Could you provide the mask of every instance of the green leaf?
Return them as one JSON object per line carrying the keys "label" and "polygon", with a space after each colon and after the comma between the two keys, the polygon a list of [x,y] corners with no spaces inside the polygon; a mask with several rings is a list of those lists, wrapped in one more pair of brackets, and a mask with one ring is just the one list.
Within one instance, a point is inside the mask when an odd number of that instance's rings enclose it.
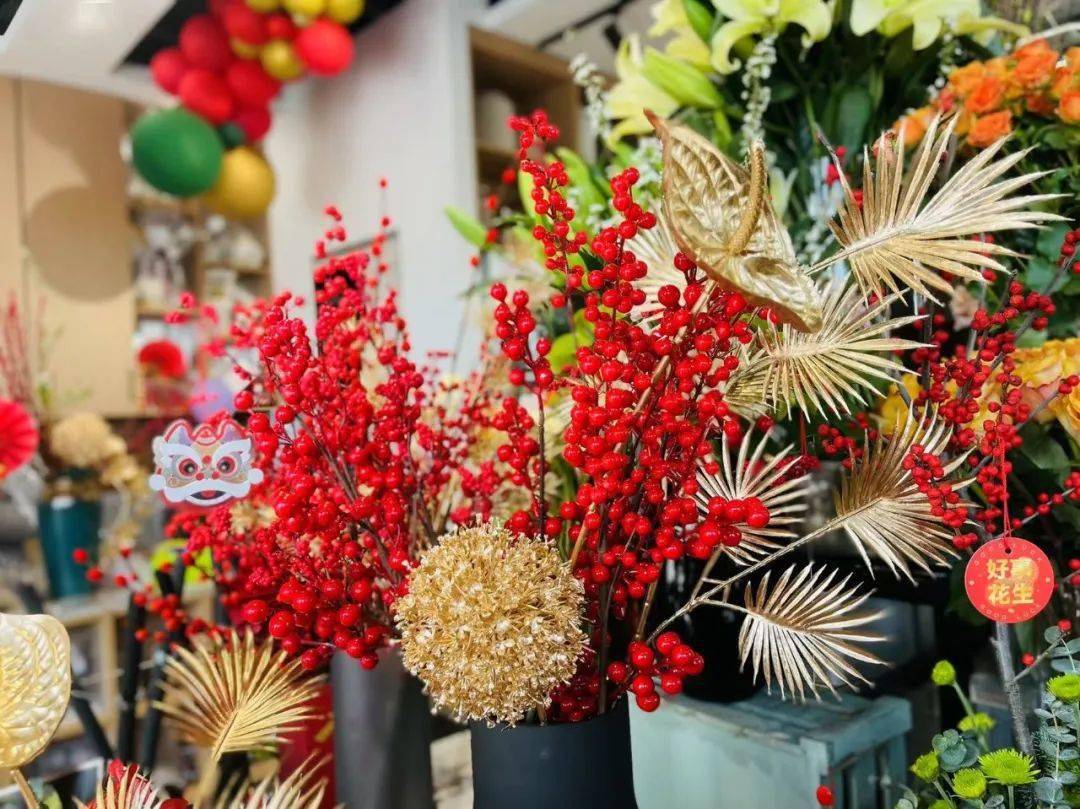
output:
{"label": "green leaf", "polygon": [[1067,469],[1069,465],[1069,459],[1063,448],[1045,432],[1026,431],[1025,438],[1020,451],[1039,469],[1055,471]]}
{"label": "green leaf", "polygon": [[871,92],[863,85],[852,85],[841,90],[836,108],[835,137],[852,155],[865,141],[865,131],[873,110]]}
{"label": "green leaf", "polygon": [[726,152],[733,140],[733,133],[727,116],[722,110],[718,109],[713,112],[712,116],[714,127],[713,141],[720,150]]}
{"label": "green leaf", "polygon": [[653,48],[647,48],[644,55],[642,73],[648,81],[664,91],[682,105],[699,108],[714,109],[721,107],[724,101],[717,88],[707,76],[695,67],[678,59],[669,56]]}
{"label": "green leaf", "polygon": [[527,215],[534,220],[538,219],[535,207],[535,203],[532,198],[531,194],[535,186],[535,181],[532,175],[526,171],[517,171],[517,177],[518,191],[523,208]]}
{"label": "green leaf", "polygon": [[1056,223],[1045,228],[1038,233],[1036,241],[1036,250],[1042,256],[1055,261],[1060,256],[1060,249],[1066,234],[1070,230],[1069,223]]}
{"label": "green leaf", "polygon": [[1036,290],[1043,290],[1052,279],[1057,269],[1050,261],[1040,256],[1035,256],[1028,263],[1023,273],[1023,281],[1026,287]]}
{"label": "green leaf", "polygon": [[444,207],[444,212],[450,222],[457,232],[466,239],[469,243],[482,250],[489,246],[487,242],[487,229],[475,218],[456,206],[448,205]]}
{"label": "green leaf", "polygon": [[711,39],[714,21],[714,16],[707,6],[700,0],[681,0],[690,26],[696,35],[708,45]]}
{"label": "green leaf", "polygon": [[565,147],[559,147],[555,151],[559,159],[563,164],[573,188],[577,193],[583,209],[582,214],[588,211],[594,206],[606,206],[606,198],[594,183],[592,173],[587,163],[574,151]]}
{"label": "green leaf", "polygon": [[575,353],[578,346],[574,334],[569,332],[554,338],[548,357],[553,373],[558,374],[575,361]]}

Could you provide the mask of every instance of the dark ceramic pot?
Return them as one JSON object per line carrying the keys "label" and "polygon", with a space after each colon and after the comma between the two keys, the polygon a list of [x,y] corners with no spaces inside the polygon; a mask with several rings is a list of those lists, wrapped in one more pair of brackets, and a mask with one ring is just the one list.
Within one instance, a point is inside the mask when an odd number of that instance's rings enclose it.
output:
{"label": "dark ceramic pot", "polygon": [[396,651],[381,651],[379,664],[371,671],[362,669],[358,661],[339,651],[332,657],[330,677],[334,715],[334,752],[336,795],[338,802],[351,809],[434,809],[430,748],[432,739],[432,724],[429,705],[418,680],[405,670]]}
{"label": "dark ceramic pot", "polygon": [[481,722],[470,725],[475,809],[637,809],[634,794],[627,701],[624,697],[606,714],[586,722],[544,725],[488,726]]}
{"label": "dark ceramic pot", "polygon": [[91,586],[86,577],[86,566],[75,563],[73,555],[76,550],[86,550],[91,560],[95,560],[100,542],[101,514],[101,504],[97,501],[83,501],[67,495],[62,495],[41,503],[38,509],[39,536],[42,553],[45,563],[50,592],[53,599],[90,594]]}

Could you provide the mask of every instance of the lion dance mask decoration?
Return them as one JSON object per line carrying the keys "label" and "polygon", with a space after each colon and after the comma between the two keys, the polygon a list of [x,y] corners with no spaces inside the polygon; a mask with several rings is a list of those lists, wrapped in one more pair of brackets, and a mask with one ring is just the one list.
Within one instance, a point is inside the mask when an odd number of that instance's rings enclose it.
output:
{"label": "lion dance mask decoration", "polygon": [[156,469],[149,479],[150,488],[161,493],[168,504],[186,503],[201,507],[215,506],[231,500],[246,497],[252,486],[263,482],[263,471],[253,467],[252,440],[244,429],[233,420],[227,419],[215,424],[201,424],[195,429],[185,420],[174,421],[161,436],[155,438],[152,445]]}

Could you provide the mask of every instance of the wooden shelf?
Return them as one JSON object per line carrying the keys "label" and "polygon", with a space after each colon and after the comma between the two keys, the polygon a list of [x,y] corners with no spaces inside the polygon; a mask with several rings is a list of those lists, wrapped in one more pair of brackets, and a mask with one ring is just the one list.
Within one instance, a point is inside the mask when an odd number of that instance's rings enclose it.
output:
{"label": "wooden shelf", "polygon": [[508,167],[513,168],[516,164],[516,151],[505,147],[483,143],[477,143],[476,151],[477,155],[478,177],[482,182],[496,183],[501,182],[502,173]]}

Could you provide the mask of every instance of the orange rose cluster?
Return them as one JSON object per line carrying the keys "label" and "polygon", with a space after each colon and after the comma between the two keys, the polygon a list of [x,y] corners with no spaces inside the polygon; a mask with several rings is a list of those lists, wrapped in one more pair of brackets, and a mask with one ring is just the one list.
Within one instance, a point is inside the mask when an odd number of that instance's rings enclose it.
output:
{"label": "orange rose cluster", "polygon": [[983,61],[976,61],[955,69],[949,76],[947,85],[931,103],[908,114],[894,124],[894,132],[903,129],[906,145],[914,145],[921,141],[929,122],[937,112],[958,111],[956,134],[973,148],[984,148],[1012,131],[1016,120],[1028,114],[1048,118],[1056,117],[1065,124],[1080,125],[1080,47],[1071,47],[1063,55],[1051,48],[1045,39],[1037,39],[1018,49],[1012,54]]}

